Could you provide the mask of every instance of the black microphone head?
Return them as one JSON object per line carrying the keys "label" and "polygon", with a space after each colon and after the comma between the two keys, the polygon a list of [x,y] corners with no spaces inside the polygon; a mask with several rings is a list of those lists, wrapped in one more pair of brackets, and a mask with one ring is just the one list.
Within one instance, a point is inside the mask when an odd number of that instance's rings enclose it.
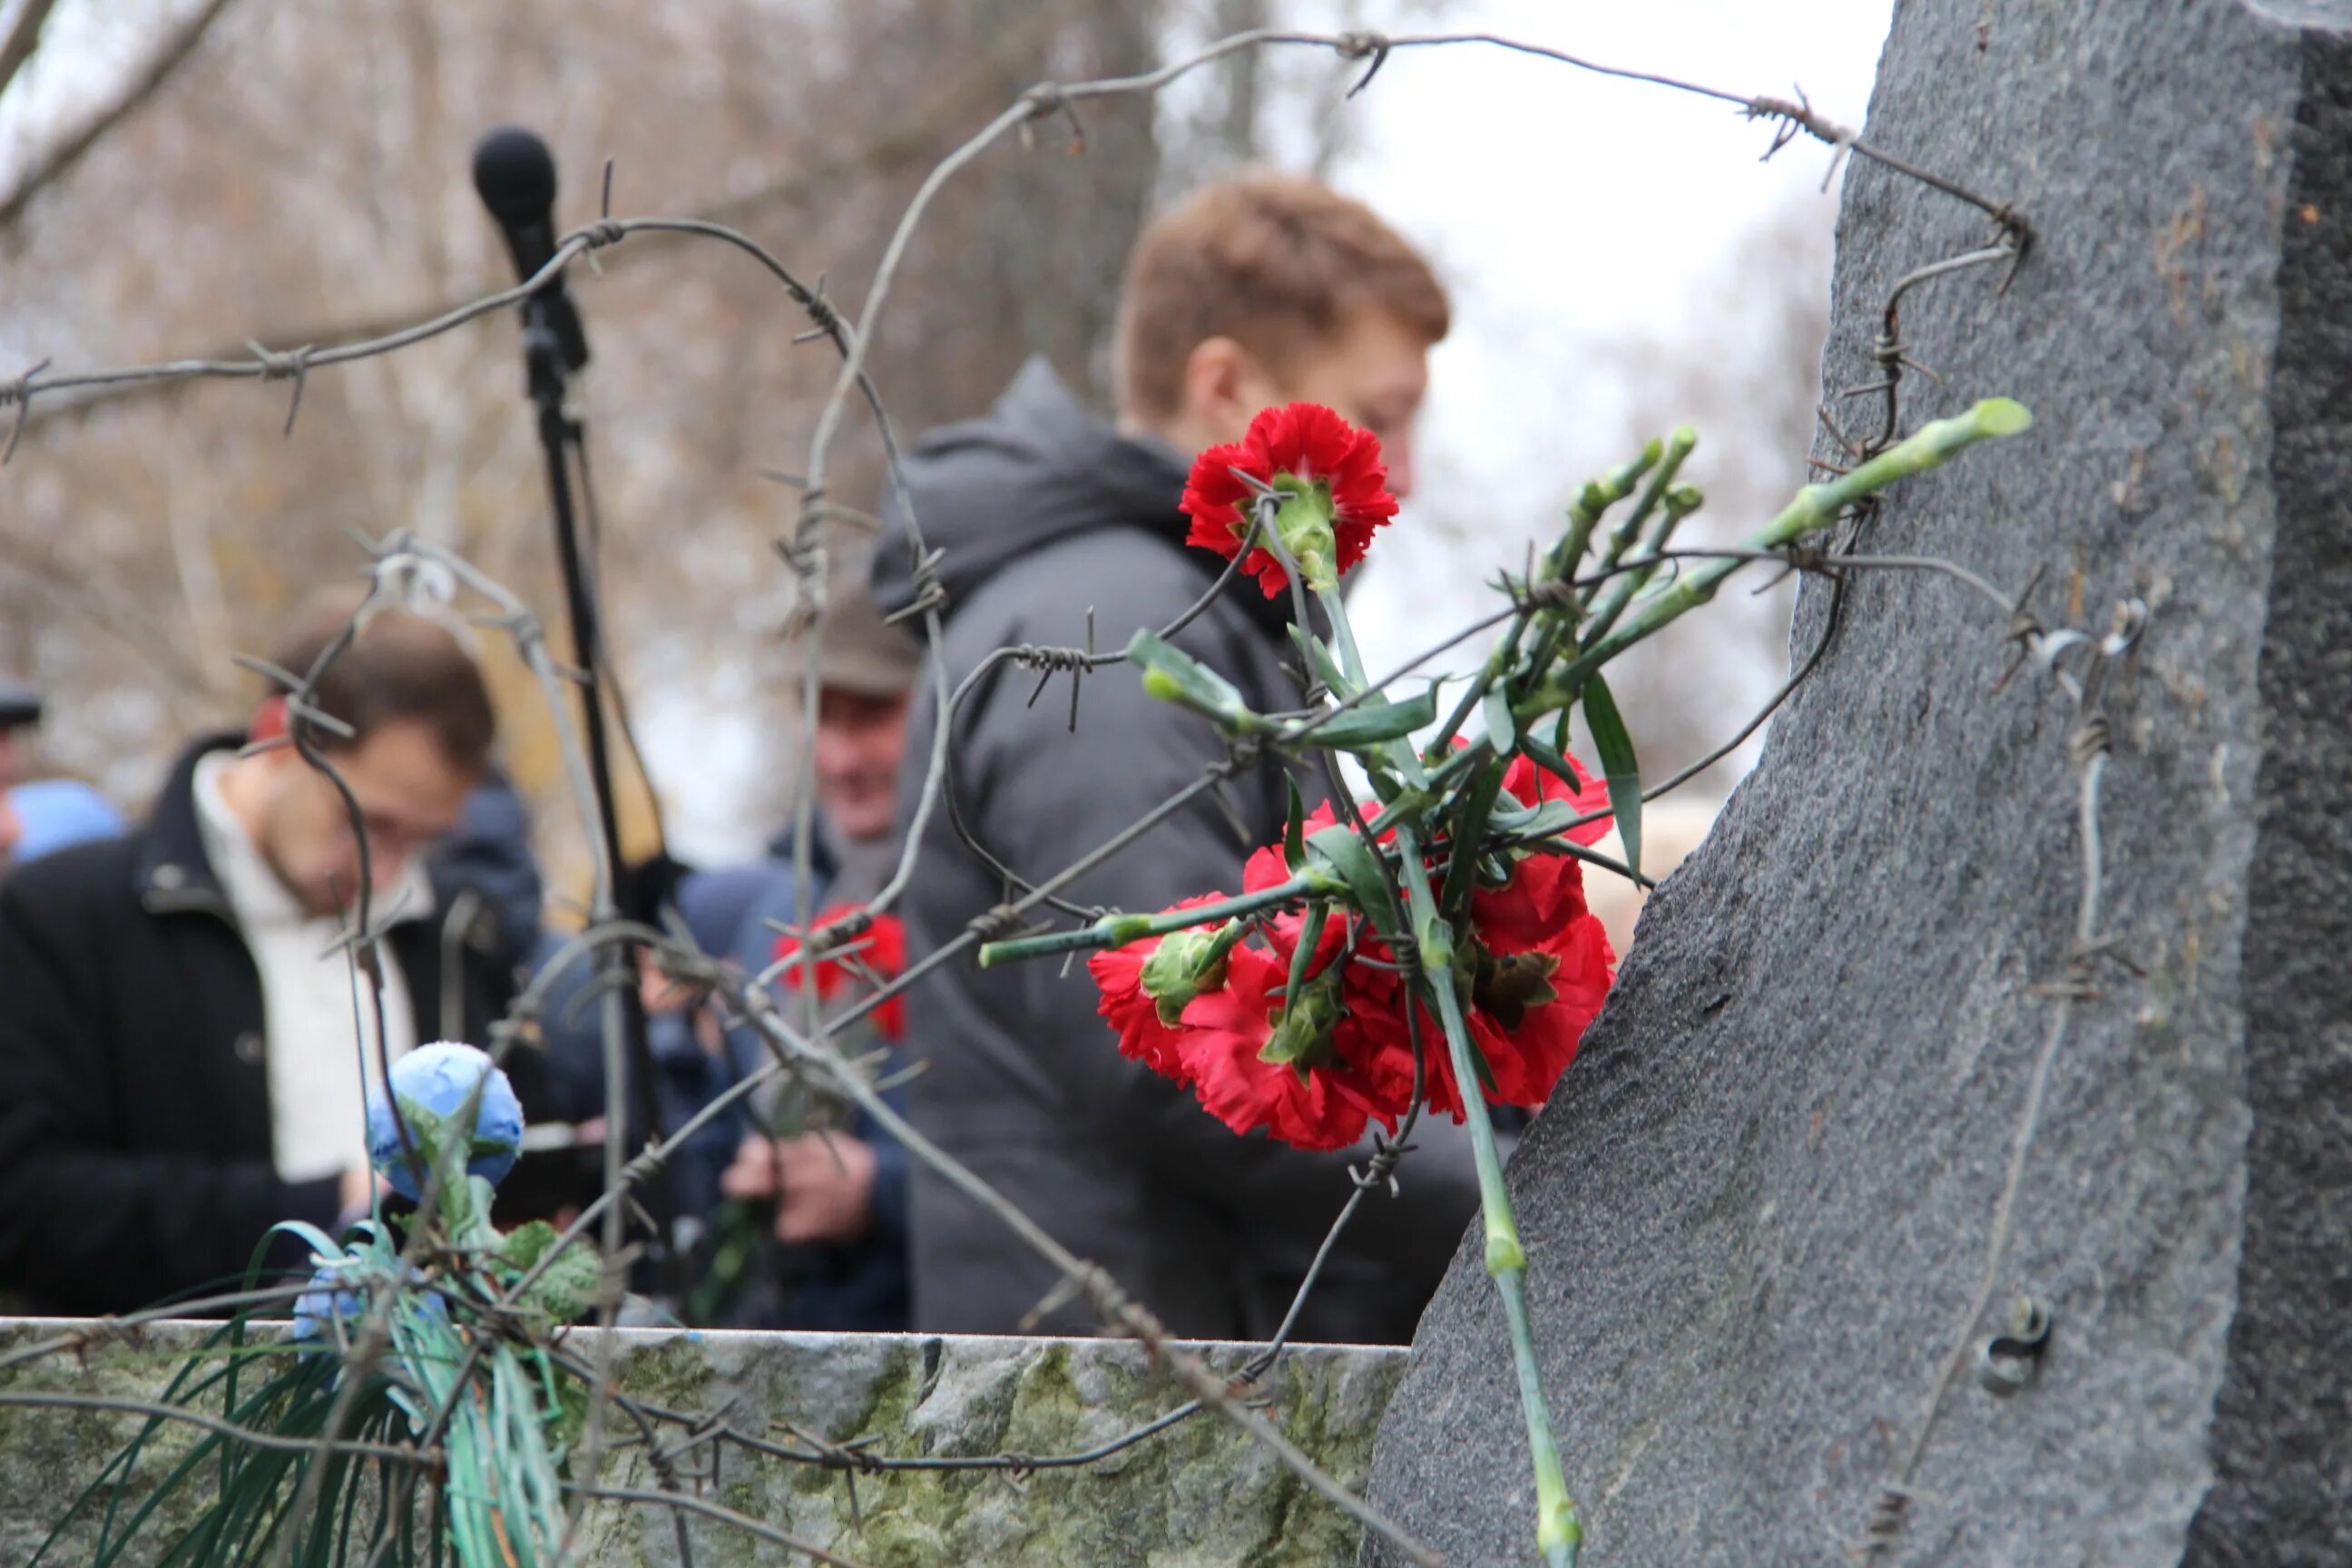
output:
{"label": "black microphone head", "polygon": [[556,164],[545,142],[532,132],[517,126],[503,126],[488,132],[477,145],[473,165],[474,184],[492,215],[502,226],[510,227],[550,219],[557,190]]}

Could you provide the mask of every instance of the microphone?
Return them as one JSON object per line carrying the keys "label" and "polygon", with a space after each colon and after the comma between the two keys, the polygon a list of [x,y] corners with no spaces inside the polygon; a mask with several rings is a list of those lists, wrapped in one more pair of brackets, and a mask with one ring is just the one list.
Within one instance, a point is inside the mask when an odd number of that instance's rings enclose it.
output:
{"label": "microphone", "polygon": [[[522,305],[527,388],[545,459],[555,542],[571,628],[574,667],[579,670],[587,767],[596,807],[596,833],[617,879],[624,868],[601,685],[611,677],[603,654],[593,567],[594,538],[583,535],[572,505],[572,454],[578,453],[581,487],[587,490],[585,433],[565,396],[567,374],[583,368],[590,356],[578,313],[559,274],[530,291]],[[544,141],[525,128],[503,125],[482,136],[474,152],[473,180],[526,282],[544,268],[558,250],[553,208],[557,187],[556,164]],[[631,957],[615,945],[600,952],[599,972],[617,986],[627,1082],[611,1087],[612,1138],[632,1145],[659,1131],[655,1069],[637,987],[627,979]],[[640,1191],[656,1233],[640,1267],[639,1279],[654,1294],[683,1298],[677,1279],[676,1191],[667,1176],[658,1174]]]}
{"label": "microphone", "polygon": [[[491,131],[478,142],[473,162],[473,181],[490,215],[501,229],[520,277],[527,280],[547,264],[557,247],[552,212],[557,188],[556,165],[548,146],[537,134],[520,126],[503,126]],[[535,310],[553,337],[565,367],[574,372],[585,366],[590,356],[581,320],[560,275],[535,291],[525,310],[528,323]]]}

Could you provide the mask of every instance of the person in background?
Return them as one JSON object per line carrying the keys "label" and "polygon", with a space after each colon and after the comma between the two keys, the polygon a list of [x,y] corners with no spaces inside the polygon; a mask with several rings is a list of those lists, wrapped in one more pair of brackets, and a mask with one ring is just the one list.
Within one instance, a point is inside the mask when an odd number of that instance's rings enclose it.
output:
{"label": "person in background", "polygon": [[[1241,437],[1260,409],[1297,400],[1322,404],[1380,437],[1394,493],[1414,488],[1413,422],[1427,386],[1427,351],[1448,331],[1449,301],[1425,260],[1371,211],[1313,181],[1262,173],[1207,186],[1147,226],[1129,264],[1119,318],[1118,425],[1091,415],[1041,360],[1025,366],[986,416],[924,437],[907,465],[912,502],[947,598],[943,658],[951,688],[1008,644],[1118,645],[1188,615],[1224,565],[1213,552],[1188,547],[1181,500],[1193,454]],[[912,1080],[913,1121],[1080,1256],[1100,1264],[1180,1336],[1265,1339],[1276,1329],[1370,1146],[1318,1154],[1232,1134],[1179,1086],[1121,1057],[1082,966],[1029,963],[982,971],[968,959],[931,970],[908,997],[929,1062]],[[954,799],[972,837],[1005,868],[1033,880],[1059,873],[1227,759],[1208,722],[1149,697],[1130,670],[1107,670],[1086,679],[1074,733],[1062,700],[1034,700],[1034,675],[1000,663],[953,714]],[[1465,1130],[1424,1116],[1397,1197],[1376,1197],[1342,1238],[1297,1324],[1298,1338],[1378,1342],[1407,1340],[1477,1206]],[[913,1183],[914,1327],[927,1332],[1087,1331],[1093,1307],[960,1190],[919,1166]],[[1059,890],[1075,906],[1151,912],[1217,889],[1234,889],[1251,848],[1281,841],[1288,800],[1283,768],[1266,756]],[[1288,603],[1244,580],[1205,606],[1173,640],[1236,685],[1257,712],[1297,709]],[[908,960],[919,963],[1007,898],[1007,877],[965,846],[945,807],[931,813],[905,910]],[[899,793],[899,821],[912,822],[940,715],[926,690],[917,700]],[[887,610],[916,603],[915,555],[902,529],[877,554],[876,595]]]}
{"label": "person in background", "polygon": [[[860,1108],[801,1083],[760,1099],[755,1114],[764,1131],[745,1135],[720,1182],[726,1196],[742,1205],[772,1205],[779,1327],[835,1331],[902,1331],[908,1325],[906,1150]],[[787,649],[784,689],[797,692],[814,658],[820,688],[812,756],[815,798],[811,860],[817,879],[807,903],[817,922],[866,905],[887,883],[898,859],[893,812],[911,692],[923,660],[914,637],[885,620],[860,584],[837,583],[824,616]],[[814,986],[819,1005],[836,1014],[867,994],[873,981],[892,977],[901,960],[897,920],[885,913],[863,937],[782,982],[779,996],[791,1018],[807,1005],[795,983]],[[797,924],[799,900],[789,875],[748,916],[737,949],[748,971],[759,973],[795,945],[779,931]],[[833,1038],[838,1049],[886,1079],[899,1061],[907,1010],[895,1001]],[[755,1039],[738,1036],[738,1071],[753,1071],[769,1058]],[[771,847],[776,861],[788,870],[794,859],[789,833]],[[884,1097],[903,1110],[905,1088],[891,1087]]]}
{"label": "person in background", "polygon": [[84,842],[121,837],[129,826],[121,812],[94,787],[75,779],[51,779],[18,784],[5,791],[6,809],[14,814],[18,834],[13,851],[13,863],[20,865]]}
{"label": "person in background", "polygon": [[13,680],[0,679],[0,871],[5,871],[22,837],[22,824],[10,799],[20,768],[18,736],[38,722],[44,707],[38,690]]}
{"label": "person in background", "polygon": [[[495,921],[464,918],[454,889],[429,877],[421,853],[449,829],[487,765],[497,728],[482,675],[454,633],[437,621],[390,608],[374,613],[317,681],[313,705],[348,728],[348,736],[311,724],[305,733],[357,800],[359,833],[335,785],[288,743],[247,751],[304,724],[278,695],[261,699],[249,730],[202,737],[184,751],[147,819],[126,837],[84,844],[42,858],[0,879],[0,1285],[50,1312],[114,1313],[239,1278],[275,1223],[296,1218],[327,1229],[363,1210],[375,1189],[365,1154],[363,1102],[378,1065],[375,1019],[342,942],[354,918],[365,842],[380,971],[384,1057],[436,1038],[481,1040],[509,998],[517,957],[501,950]],[[278,668],[308,670],[352,618],[356,596],[320,599],[271,654]],[[505,1064],[530,1113],[545,1100],[533,1052],[513,1052]],[[289,1240],[275,1262],[298,1267],[307,1247]]]}
{"label": "person in background", "polygon": [[[600,1148],[608,1127],[604,1021],[595,958],[572,952],[573,937],[543,921],[544,881],[535,852],[530,811],[511,780],[495,768],[469,795],[456,829],[436,847],[434,865],[482,899],[507,950],[526,955],[525,974],[537,977],[555,963],[535,1026],[544,1047],[554,1118],[572,1126],[573,1141],[541,1162],[527,1153],[517,1176],[560,1207],[593,1197],[603,1183]],[[667,1134],[700,1110],[728,1082],[728,1058],[717,1011],[708,995],[669,981],[642,951],[638,954],[638,996],[646,1019],[656,1133]],[[632,876],[655,904],[654,919],[680,921],[699,948],[720,956],[731,954],[744,917],[755,901],[774,901],[772,884],[785,874],[768,862],[709,871],[694,869],[664,854],[632,867]],[[731,1158],[746,1120],[722,1115],[695,1135],[664,1165],[661,1174],[680,1219],[679,1244],[690,1248],[718,1199],[718,1173]],[[625,1059],[625,1084],[634,1079]]]}
{"label": "person in background", "polygon": [[[639,952],[640,999],[647,1019],[647,1044],[655,1078],[656,1113],[665,1132],[681,1127],[733,1081],[735,1070],[721,1006],[708,992],[662,973],[650,952]],[[736,944],[755,910],[772,908],[784,899],[788,873],[768,860],[751,864],[681,872],[664,903],[666,924],[682,924],[694,945],[707,955],[740,968]],[[677,1211],[698,1226],[706,1225],[720,1200],[720,1177],[750,1126],[748,1112],[725,1112],[690,1137],[668,1163]]]}

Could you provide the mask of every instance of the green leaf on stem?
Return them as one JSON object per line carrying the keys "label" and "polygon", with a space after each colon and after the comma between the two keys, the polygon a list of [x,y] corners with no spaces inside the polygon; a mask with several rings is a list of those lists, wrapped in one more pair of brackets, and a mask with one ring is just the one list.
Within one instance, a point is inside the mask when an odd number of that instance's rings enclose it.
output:
{"label": "green leaf on stem", "polygon": [[1387,744],[1433,722],[1436,718],[1436,689],[1433,683],[1421,696],[1400,701],[1369,700],[1315,725],[1302,739],[1305,744],[1344,750],[1354,750]]}
{"label": "green leaf on stem", "polygon": [[[594,1249],[576,1245],[559,1258],[523,1295],[518,1304],[526,1310],[543,1312],[553,1324],[566,1324],[583,1315],[593,1300],[602,1270]],[[500,1258],[519,1277],[533,1268],[560,1238],[560,1232],[545,1221],[533,1220],[507,1234],[498,1250]]]}
{"label": "green leaf on stem", "polygon": [[1303,831],[1304,810],[1303,798],[1295,777],[1286,772],[1284,776],[1287,795],[1287,807],[1284,840],[1286,866],[1294,876],[1306,868],[1307,858]]}
{"label": "green leaf on stem", "polygon": [[1640,819],[1642,791],[1639,769],[1632,742],[1605,680],[1596,672],[1590,678],[1583,693],[1586,718],[1603,767],[1609,798],[1629,868],[1640,871]]}
{"label": "green leaf on stem", "polygon": [[503,1237],[498,1249],[499,1257],[520,1275],[530,1270],[559,1238],[560,1234],[554,1226],[544,1220],[531,1220],[517,1227]]}
{"label": "green leaf on stem", "polygon": [[1529,807],[1512,802],[1498,803],[1490,818],[1493,829],[1520,842],[1529,843],[1555,837],[1582,815],[1572,801],[1552,798]]}
{"label": "green leaf on stem", "polygon": [[601,1280],[601,1262],[593,1248],[576,1246],[561,1255],[520,1297],[517,1304],[522,1311],[543,1313],[550,1325],[560,1326],[572,1323],[585,1316],[594,1303]]}
{"label": "green leaf on stem", "polygon": [[1149,630],[1139,629],[1127,646],[1126,658],[1142,670],[1145,691],[1155,698],[1175,702],[1212,718],[1230,732],[1245,732],[1261,727],[1257,716],[1252,712],[1237,689],[1213,670]]}
{"label": "green leaf on stem", "polygon": [[1391,906],[1393,892],[1388,873],[1381,859],[1349,826],[1339,825],[1318,831],[1307,839],[1308,853],[1323,860],[1339,876],[1357,908],[1378,927]]}
{"label": "green leaf on stem", "polygon": [[1482,766],[1461,798],[1462,802],[1445,827],[1449,848],[1448,868],[1439,900],[1439,911],[1450,921],[1466,921],[1470,898],[1476,881],[1480,846],[1484,843],[1499,797],[1506,763],[1499,758]]}
{"label": "green leaf on stem", "polygon": [[1292,621],[1286,628],[1300,653],[1312,678],[1328,689],[1336,689],[1343,685],[1343,677],[1336,658],[1328,646],[1307,627]]}
{"label": "green leaf on stem", "polygon": [[1581,791],[1585,786],[1585,778],[1555,744],[1543,742],[1530,731],[1522,734],[1519,748],[1522,753],[1573,791]]}
{"label": "green leaf on stem", "polygon": [[1482,715],[1493,747],[1498,754],[1507,754],[1515,744],[1517,730],[1510,706],[1507,687],[1499,682],[1486,692],[1482,703]]}
{"label": "green leaf on stem", "polygon": [[[1299,939],[1295,948],[1282,995],[1284,1007],[1288,1014],[1297,1015],[1309,981],[1308,971],[1317,956],[1327,924],[1330,905],[1328,900],[1318,900],[1308,903],[1303,921]],[[1339,976],[1327,969],[1332,986],[1336,990]]]}

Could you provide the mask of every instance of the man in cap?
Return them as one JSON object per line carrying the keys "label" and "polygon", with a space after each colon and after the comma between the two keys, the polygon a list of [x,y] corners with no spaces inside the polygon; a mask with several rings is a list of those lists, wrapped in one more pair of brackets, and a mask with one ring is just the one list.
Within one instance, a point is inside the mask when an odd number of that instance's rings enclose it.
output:
{"label": "man in cap", "polygon": [[[898,1331],[908,1327],[907,1152],[863,1111],[802,1087],[762,1103],[760,1119],[769,1131],[745,1137],[721,1183],[725,1194],[746,1204],[773,1200],[772,1236],[782,1246],[782,1326],[841,1331]],[[862,574],[835,584],[824,615],[787,647],[785,689],[797,695],[814,659],[820,693],[812,742],[815,803],[809,912],[823,918],[867,905],[885,886],[896,867],[895,795],[906,742],[910,695],[922,665],[922,647],[908,632],[886,621],[861,584]],[[904,950],[893,917],[886,913],[842,956],[794,973],[811,977],[830,1012],[856,1005],[875,980],[890,979]],[[746,921],[740,957],[754,973],[772,964],[779,952],[778,926],[796,923],[799,901],[788,879]],[[889,1061],[902,1043],[903,1007],[886,1005],[833,1039],[853,1059]],[[779,862],[793,862],[789,831],[771,847]],[[891,1089],[886,1096],[903,1107],[903,1089]],[[795,1014],[803,1000],[788,991]]]}

